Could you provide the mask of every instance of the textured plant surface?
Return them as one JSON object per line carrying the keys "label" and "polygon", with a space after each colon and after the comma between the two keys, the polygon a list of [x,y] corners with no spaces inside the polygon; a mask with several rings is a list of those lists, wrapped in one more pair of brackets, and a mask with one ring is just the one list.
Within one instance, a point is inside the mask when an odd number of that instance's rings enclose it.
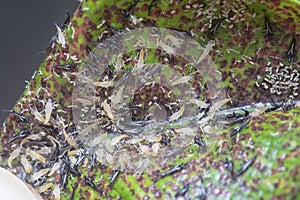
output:
{"label": "textured plant surface", "polygon": [[[300,166],[300,135],[299,86],[299,60],[298,51],[300,44],[300,5],[294,2],[284,1],[255,2],[239,0],[229,1],[127,1],[118,1],[84,0],[74,14],[73,18],[64,28],[66,43],[59,37],[49,48],[49,53],[33,77],[14,109],[15,113],[11,113],[1,129],[0,166],[8,168],[24,180],[39,189],[44,199],[96,199],[172,199],[176,198],[197,199],[246,199],[295,199],[299,198]],[[224,85],[217,86],[226,89],[227,97],[231,98],[228,108],[237,108],[252,104],[263,103],[256,112],[246,116],[244,110],[237,109],[235,113],[229,111],[236,119],[240,115],[245,118],[241,123],[249,120],[248,124],[237,133],[236,124],[218,134],[213,145],[193,144],[185,151],[180,153],[173,164],[181,169],[165,177],[163,173],[174,167],[169,165],[148,174],[144,173],[139,177],[121,172],[113,185],[110,182],[115,170],[95,161],[93,156],[84,151],[72,120],[72,90],[74,78],[71,73],[76,71],[81,59],[89,55],[88,49],[95,47],[95,41],[100,42],[127,29],[152,26],[173,29],[187,34],[201,45],[206,46],[209,41],[215,41],[214,50],[209,53],[217,67]],[[145,62],[163,61],[167,57],[169,66],[180,65],[180,58],[172,57],[160,51],[159,54],[146,54]],[[140,53],[136,51],[132,62],[137,62]],[[39,179],[34,177],[41,171],[45,173]],[[189,69],[183,69],[181,73],[186,74]],[[18,153],[13,160],[11,153]],[[47,119],[47,113],[51,113],[51,119]],[[291,50],[294,38],[295,45]]]}

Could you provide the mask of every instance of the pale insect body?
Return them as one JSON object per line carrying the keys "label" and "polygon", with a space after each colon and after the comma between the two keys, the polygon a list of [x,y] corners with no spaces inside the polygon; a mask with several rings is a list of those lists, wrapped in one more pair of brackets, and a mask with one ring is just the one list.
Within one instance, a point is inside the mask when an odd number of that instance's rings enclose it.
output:
{"label": "pale insect body", "polygon": [[32,169],[32,167],[27,158],[23,155],[21,157],[21,163],[26,173],[31,173]]}
{"label": "pale insect body", "polygon": [[60,162],[58,162],[54,163],[54,164],[50,171],[49,172],[48,176],[50,177],[57,171],[58,171],[61,165]]}
{"label": "pale insect body", "polygon": [[60,45],[61,44],[62,47],[65,48],[66,42],[64,34],[60,27],[56,24],[55,25],[57,29],[57,41]]}
{"label": "pale insect body", "polygon": [[39,187],[38,190],[39,193],[43,193],[50,189],[52,186],[53,188],[53,183],[49,183],[45,184]]}
{"label": "pale insect body", "polygon": [[114,160],[112,155],[109,153],[106,154],[106,159],[109,164],[112,165],[114,164]]}
{"label": "pale insect body", "polygon": [[137,72],[140,72],[142,69],[144,65],[144,50],[142,49],[141,48],[138,60],[136,67]]}
{"label": "pale insect body", "polygon": [[75,148],[79,147],[78,146],[78,144],[69,136],[65,130],[64,128],[63,130],[63,134],[65,138],[69,145]]}
{"label": "pale insect body", "polygon": [[153,144],[152,147],[152,154],[153,156],[157,156],[160,148],[160,144],[161,143],[157,142]]}
{"label": "pale insect body", "polygon": [[106,88],[114,86],[114,82],[112,81],[103,81],[101,82],[94,82],[93,85],[97,87],[101,87]]}
{"label": "pale insect body", "polygon": [[175,86],[180,84],[187,83],[187,82],[192,80],[193,76],[189,75],[190,76],[185,76],[181,78],[171,82],[171,86]]}
{"label": "pale insect body", "polygon": [[51,117],[51,115],[53,108],[52,100],[50,99],[49,99],[46,104],[45,107],[45,120],[44,124],[48,124],[49,121]]}
{"label": "pale insect body", "polygon": [[123,135],[120,135],[116,137],[111,140],[111,145],[115,146],[116,145],[122,140],[128,137],[129,136],[125,134],[121,134]]}
{"label": "pale insect body", "polygon": [[32,182],[36,181],[41,178],[41,177],[46,175],[50,170],[50,168],[47,168],[43,169],[35,173],[31,176],[31,180]]}
{"label": "pale insect body", "polygon": [[8,159],[8,165],[11,169],[12,167],[12,161],[17,157],[20,155],[21,149],[19,146],[17,149],[16,149],[11,153],[9,158]]}
{"label": "pale insect body", "polygon": [[27,153],[31,158],[35,160],[39,160],[41,163],[45,164],[46,163],[46,159],[41,155],[35,151],[34,151],[30,149],[29,150],[28,148]]}
{"label": "pale insect body", "polygon": [[103,101],[102,104],[102,106],[108,117],[113,121],[114,121],[114,116],[112,112],[112,110],[108,103],[105,101]]}
{"label": "pale insect body", "polygon": [[179,110],[179,111],[176,112],[171,115],[169,121],[174,121],[180,118],[183,114],[185,109],[185,105],[183,104]]}
{"label": "pale insect body", "polygon": [[230,101],[232,100],[229,98],[225,98],[227,99],[224,99],[220,101],[213,104],[210,108],[208,112],[208,117],[211,118],[214,116],[215,112],[219,109],[224,105]]}
{"label": "pale insect body", "polygon": [[147,135],[145,139],[146,140],[149,142],[160,142],[162,139],[162,134],[158,134],[160,135]]}
{"label": "pale insect body", "polygon": [[151,153],[150,148],[148,146],[144,145],[141,145],[140,143],[139,148],[141,151],[141,153],[148,155],[152,154]]}
{"label": "pale insect body", "polygon": [[190,104],[194,104],[201,108],[207,108],[211,105],[203,101],[196,99],[190,99],[189,102]]}

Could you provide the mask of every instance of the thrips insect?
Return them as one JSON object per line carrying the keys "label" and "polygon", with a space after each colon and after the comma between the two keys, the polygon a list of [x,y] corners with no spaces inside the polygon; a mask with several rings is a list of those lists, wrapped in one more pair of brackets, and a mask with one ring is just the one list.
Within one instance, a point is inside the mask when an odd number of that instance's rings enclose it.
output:
{"label": "thrips insect", "polygon": [[291,42],[289,49],[286,54],[287,56],[288,61],[291,62],[293,57],[296,55],[294,54],[296,41],[295,37],[294,37]]}

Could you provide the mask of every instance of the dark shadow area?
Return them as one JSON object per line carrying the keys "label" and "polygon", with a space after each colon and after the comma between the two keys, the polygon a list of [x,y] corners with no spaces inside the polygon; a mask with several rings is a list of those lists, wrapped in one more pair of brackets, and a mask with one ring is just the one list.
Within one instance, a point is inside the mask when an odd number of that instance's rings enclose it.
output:
{"label": "dark shadow area", "polygon": [[[79,3],[77,0],[51,0],[41,1],[27,0],[25,1],[6,1],[1,5],[2,9],[0,13],[0,22],[1,26],[0,37],[1,46],[0,47],[0,102],[0,109],[12,109],[22,94],[26,85],[25,80],[29,80],[44,58],[46,53],[40,53],[45,50],[52,36],[56,33],[56,29],[54,23],[61,24],[65,21],[67,11],[73,14]],[[0,110],[0,124],[4,121],[8,114]]]}

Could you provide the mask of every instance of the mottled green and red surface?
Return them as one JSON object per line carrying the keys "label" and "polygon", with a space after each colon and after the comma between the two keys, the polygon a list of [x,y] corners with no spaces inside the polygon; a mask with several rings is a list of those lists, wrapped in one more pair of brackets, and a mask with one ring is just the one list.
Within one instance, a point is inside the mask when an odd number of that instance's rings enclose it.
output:
{"label": "mottled green and red surface", "polygon": [[[300,181],[300,108],[287,111],[279,111],[252,118],[249,124],[241,132],[237,140],[232,141],[228,136],[228,131],[224,131],[216,145],[206,154],[201,157],[185,152],[183,156],[193,156],[184,170],[154,182],[154,173],[148,175],[144,173],[140,178],[122,173],[112,188],[108,186],[113,170],[99,164],[90,172],[80,167],[81,176],[70,178],[66,189],[63,194],[63,199],[68,199],[72,192],[72,185],[76,188],[75,199],[174,199],[175,194],[185,184],[189,184],[190,188],[185,196],[186,199],[193,199],[200,194],[200,175],[204,180],[208,198],[269,199],[299,199]],[[63,49],[57,44],[49,54],[49,58],[42,63],[39,69],[42,73],[37,75],[30,82],[28,87],[32,93],[25,92],[14,109],[18,111],[23,110],[30,106],[43,110],[42,106],[36,99],[46,99],[47,95],[42,89],[38,98],[35,91],[42,86],[49,91],[50,95],[66,113],[60,113],[69,123],[72,119],[71,104],[72,86],[65,77],[60,78],[54,74],[62,75],[63,70],[51,68],[56,63],[65,63],[66,57],[63,53],[67,52],[71,55],[76,55],[80,60],[87,54],[85,46],[91,41],[96,41],[103,31],[107,30],[100,42],[113,35],[107,24],[116,29],[152,26],[170,28],[190,33],[201,44],[206,44],[209,39],[207,35],[210,23],[210,14],[203,12],[210,7],[210,1],[177,1],[155,1],[149,13],[148,11],[151,1],[141,2],[132,7],[133,1],[118,1],[84,0],[75,13],[72,22],[75,31],[72,39],[72,29],[66,29],[68,47]],[[274,1],[248,4],[241,1],[230,1],[230,3],[216,3],[212,16],[218,16],[227,9],[230,17],[236,17],[229,22],[224,21],[212,39],[217,40],[215,51],[211,54],[222,76],[227,91],[233,102],[232,106],[246,105],[255,102],[270,102],[272,98],[282,100],[286,98],[272,95],[266,90],[255,86],[256,76],[264,74],[266,64],[269,60],[273,63],[283,62],[287,64],[286,53],[293,36],[300,41],[300,5],[286,1]],[[12,114],[6,119],[5,128],[1,128],[1,159],[1,166],[7,167],[6,162],[12,147],[6,144],[10,137],[26,126],[19,122]],[[235,170],[239,169],[241,163],[257,155],[255,163],[241,176],[233,181],[229,173],[224,167],[225,157],[234,161]],[[265,12],[269,17],[274,34],[271,39],[264,36],[264,18]],[[86,185],[84,181],[84,175],[91,176],[96,185],[97,191]],[[143,19],[135,25],[130,19],[130,14]],[[237,16],[234,9],[239,9],[245,7],[244,12]],[[295,56],[293,63],[299,63],[300,56]],[[51,195],[44,194],[44,199],[54,199]],[[238,52],[227,53],[228,47]],[[296,49],[300,48],[300,42],[296,43]],[[96,28],[104,21],[103,26]],[[202,9],[202,13],[195,12]],[[55,58],[56,53],[60,54]]]}

